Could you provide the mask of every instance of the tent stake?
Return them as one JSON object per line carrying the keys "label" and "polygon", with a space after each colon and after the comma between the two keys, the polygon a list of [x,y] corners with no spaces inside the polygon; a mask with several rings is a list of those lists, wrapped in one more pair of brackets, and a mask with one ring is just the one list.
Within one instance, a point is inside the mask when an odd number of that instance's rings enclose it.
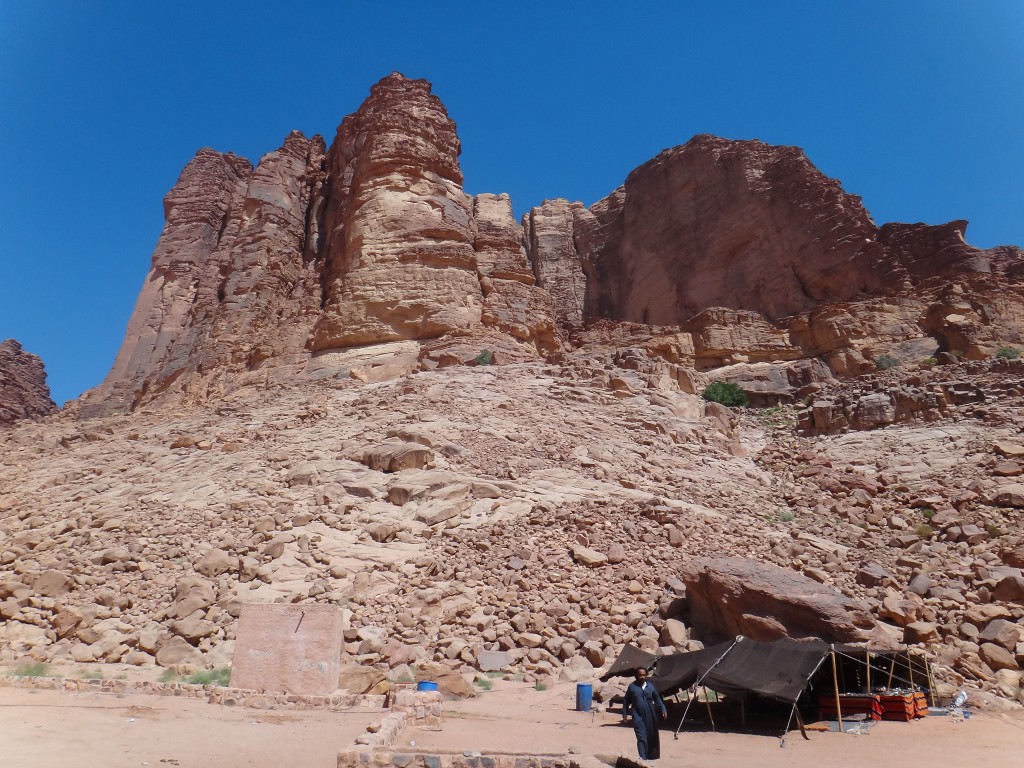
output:
{"label": "tent stake", "polygon": [[838,682],[834,645],[833,645],[830,652],[833,675],[835,699],[836,704],[837,716],[840,733],[844,732],[841,710],[840,696]]}

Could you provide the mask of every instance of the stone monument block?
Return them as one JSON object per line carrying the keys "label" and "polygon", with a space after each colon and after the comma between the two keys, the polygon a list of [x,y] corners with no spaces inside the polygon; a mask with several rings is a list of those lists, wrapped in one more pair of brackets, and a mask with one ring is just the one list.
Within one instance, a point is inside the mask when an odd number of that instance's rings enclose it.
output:
{"label": "stone monument block", "polygon": [[239,618],[231,678],[231,687],[267,692],[281,692],[302,695],[329,695],[337,689],[344,628],[342,611],[335,606],[290,604],[253,604],[244,605]]}

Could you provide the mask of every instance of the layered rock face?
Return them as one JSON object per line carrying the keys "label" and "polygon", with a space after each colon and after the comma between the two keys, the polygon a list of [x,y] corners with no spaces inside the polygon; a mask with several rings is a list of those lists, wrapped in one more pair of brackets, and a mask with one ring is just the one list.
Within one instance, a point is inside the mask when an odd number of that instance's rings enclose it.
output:
{"label": "layered rock face", "polygon": [[125,410],[173,388],[202,397],[222,390],[224,376],[255,370],[265,360],[300,352],[319,309],[319,277],[307,253],[316,248],[315,220],[307,223],[307,213],[322,184],[323,142],[318,136],[310,140],[293,131],[281,148],[266,155],[255,169],[245,159],[204,149],[188,164],[164,202],[166,223],[114,366],[99,391],[87,400],[87,410]]}
{"label": "layered rock face", "polygon": [[187,166],[165,200],[165,226],[121,349],[107,380],[84,400],[83,413],[93,415],[132,408],[156,398],[203,401],[245,383],[268,383],[300,373],[312,356],[358,346],[492,330],[518,346],[517,355],[552,352],[559,344],[551,295],[539,288],[507,196],[483,195],[473,199],[463,191],[456,127],[426,81],[408,79],[395,73],[376,84],[360,110],[344,119],[329,152],[320,136],[309,139],[294,131],[279,149],[264,156],[255,168],[245,159],[203,148]]}
{"label": "layered rock face", "polygon": [[46,373],[41,359],[37,356],[24,351],[20,343],[13,339],[8,339],[0,343],[0,424],[10,424],[17,420],[48,415],[57,412],[57,407],[50,397],[49,389],[46,383]]}
{"label": "layered rock face", "polygon": [[467,328],[479,320],[483,298],[475,267],[473,208],[471,199],[463,191],[458,156],[461,148],[453,122],[427,83],[392,75],[375,85],[363,107],[343,121],[329,154],[330,192],[326,215],[325,306],[311,339],[313,351],[378,342],[435,337],[452,330]]}
{"label": "layered rock face", "polygon": [[474,242],[481,287],[484,297],[481,318],[483,323],[517,339],[534,344],[541,352],[552,352],[560,346],[556,323],[556,304],[553,294],[538,285],[524,246],[524,230],[515,222],[511,200],[508,195],[481,194],[474,198],[474,218],[477,229]]}
{"label": "layered rock face", "polygon": [[594,282],[587,301],[589,313],[660,325],[678,325],[709,306],[749,309],[774,319],[806,310],[821,302],[841,300],[861,292],[882,290],[884,277],[867,269],[883,250],[872,241],[873,224],[857,197],[845,194],[838,182],[818,173],[799,149],[697,136],[684,146],[668,150],[631,173],[620,193],[594,209],[595,217],[618,247],[609,248],[600,240],[586,244],[581,257],[602,279]]}
{"label": "layered rock face", "polygon": [[936,226],[894,223],[876,227],[858,198],[816,169],[798,148],[766,145],[756,141],[732,141],[704,135],[663,153],[631,173],[623,186],[588,209],[563,201],[546,202],[527,215],[527,241],[536,270],[555,295],[560,323],[567,333],[596,318],[678,328],[692,335],[693,365],[707,369],[739,363],[821,356],[836,374],[853,375],[874,369],[874,357],[883,353],[910,360],[924,359],[939,351],[954,351],[973,360],[993,355],[1000,344],[1024,340],[1020,283],[1024,262],[1021,249],[1009,246],[980,251],[964,242],[965,221]]}
{"label": "layered rock face", "polygon": [[[393,376],[412,368],[471,362],[483,351],[497,349],[504,360],[530,359],[594,339],[588,330],[598,319],[662,328],[666,345],[649,344],[649,353],[704,370],[747,364],[783,364],[802,358],[820,358],[836,376],[871,372],[881,354],[913,362],[947,351],[972,360],[990,357],[1002,345],[1024,343],[1024,257],[1018,247],[977,250],[964,242],[965,223],[875,225],[857,197],[817,170],[799,149],[701,136],[657,156],[631,173],[623,186],[590,207],[560,199],[546,201],[516,222],[508,195],[464,193],[456,126],[428,83],[393,73],[376,84],[361,108],[343,120],[329,151],[321,138],[294,133],[258,163],[204,149],[190,162],[165,200],[166,222],[123,346],[105,383],[83,402],[86,416],[128,409],[153,400],[202,402],[245,384],[273,385],[304,376]],[[366,348],[380,374],[367,374],[349,362],[357,350]]]}

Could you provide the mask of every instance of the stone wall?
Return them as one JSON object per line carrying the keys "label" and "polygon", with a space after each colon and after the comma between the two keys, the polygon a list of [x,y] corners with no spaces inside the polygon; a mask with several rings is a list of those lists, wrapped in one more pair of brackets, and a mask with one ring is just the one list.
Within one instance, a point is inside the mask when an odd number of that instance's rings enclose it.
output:
{"label": "stone wall", "polygon": [[[271,710],[290,709],[326,709],[332,711],[358,709],[385,711],[387,696],[344,693],[321,696],[269,693],[207,685],[100,679],[93,680],[51,677],[24,677],[0,676],[0,687],[124,694],[132,693],[204,699],[213,704]],[[410,692],[401,706],[403,714],[418,724],[436,724],[440,715],[440,698],[438,694]]]}
{"label": "stone wall", "polygon": [[571,768],[575,762],[564,755],[491,752],[447,752],[431,750],[412,751],[383,749],[353,749],[339,753],[337,768],[468,768]]}

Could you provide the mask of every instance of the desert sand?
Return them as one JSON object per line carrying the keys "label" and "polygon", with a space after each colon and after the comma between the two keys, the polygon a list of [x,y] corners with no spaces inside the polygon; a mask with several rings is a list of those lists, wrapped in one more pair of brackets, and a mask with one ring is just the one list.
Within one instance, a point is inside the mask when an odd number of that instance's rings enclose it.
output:
{"label": "desert sand", "polygon": [[[334,767],[337,752],[347,747],[368,724],[380,719],[380,712],[265,711],[220,707],[203,701],[136,694],[73,693],[2,688],[0,692],[0,764],[5,768],[136,768],[140,766],[165,766],[235,768]],[[865,735],[812,732],[807,742],[795,731],[790,732],[782,749],[778,735],[731,732],[684,732],[674,741],[670,723],[662,735],[662,768],[698,766],[780,768],[784,766],[846,767],[890,764],[898,758],[901,768],[944,766],[1017,766],[1024,743],[1024,718],[973,711],[971,719],[959,722],[947,717],[932,717],[909,723],[879,722]],[[575,712],[573,685],[564,683],[543,691],[514,681],[494,680],[493,688],[474,699],[446,703],[441,728],[407,728],[402,743],[413,748],[564,753],[569,751],[635,757],[633,736],[615,711]]]}

